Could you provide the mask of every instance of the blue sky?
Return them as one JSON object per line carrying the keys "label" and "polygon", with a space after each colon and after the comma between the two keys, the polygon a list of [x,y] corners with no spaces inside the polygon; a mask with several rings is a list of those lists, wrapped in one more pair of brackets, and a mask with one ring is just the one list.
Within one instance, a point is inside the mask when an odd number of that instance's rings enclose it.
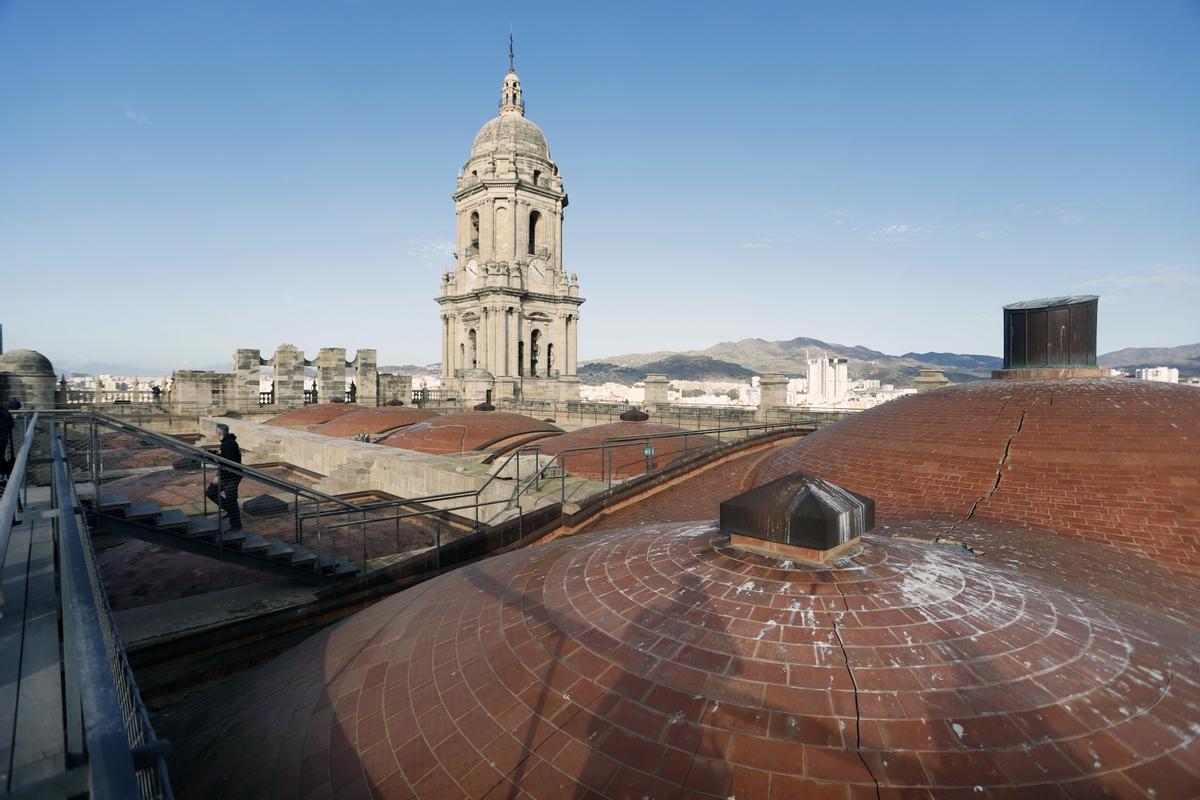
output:
{"label": "blue sky", "polygon": [[435,296],[455,225],[450,193],[476,130],[495,112],[512,20],[528,115],[546,131],[570,195],[564,259],[582,283],[581,358],[647,350],[700,348],[727,339],[813,337],[900,353],[915,350],[999,353],[1001,305],[1042,295],[1100,294],[1100,350],[1191,343],[1200,335],[1200,2],[521,3],[504,11],[494,4],[358,2],[219,2],[0,0],[0,315],[7,347],[34,346],[59,363],[101,361],[162,369],[227,365],[236,346],[376,346],[384,363],[431,362],[440,354]]}

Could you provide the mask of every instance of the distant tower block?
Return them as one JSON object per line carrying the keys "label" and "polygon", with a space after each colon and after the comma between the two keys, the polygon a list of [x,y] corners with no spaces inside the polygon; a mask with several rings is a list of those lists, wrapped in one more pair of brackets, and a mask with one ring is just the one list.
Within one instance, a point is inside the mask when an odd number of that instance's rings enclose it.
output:
{"label": "distant tower block", "polygon": [[668,403],[668,390],[669,382],[665,375],[659,374],[648,374],[645,380],[645,390],[643,406],[647,409],[653,410],[661,406],[665,407]]}
{"label": "distant tower block", "polygon": [[759,419],[765,421],[768,411],[787,406],[787,395],[788,379],[785,375],[778,373],[768,373],[761,376],[760,381],[760,400],[758,410]]}
{"label": "distant tower block", "polygon": [[1015,303],[1004,307],[1004,354],[1003,369],[992,372],[994,378],[1107,377],[1108,370],[1096,367],[1098,295],[1052,297]]}
{"label": "distant tower block", "polygon": [[929,368],[931,369],[921,369],[918,376],[914,380],[918,392],[922,393],[930,391],[950,384],[950,380],[945,376],[943,369]]}

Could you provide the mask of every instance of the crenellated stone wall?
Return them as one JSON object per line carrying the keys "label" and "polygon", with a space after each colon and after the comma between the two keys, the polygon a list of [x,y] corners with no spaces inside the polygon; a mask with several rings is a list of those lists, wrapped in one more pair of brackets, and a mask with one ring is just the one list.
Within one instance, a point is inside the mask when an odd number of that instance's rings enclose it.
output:
{"label": "crenellated stone wall", "polygon": [[[346,402],[347,371],[352,370],[354,403],[363,406],[377,406],[392,400],[411,402],[412,376],[379,375],[377,350],[368,348],[357,349],[354,360],[346,361],[346,348],[322,348],[315,361],[307,360],[303,352],[293,345],[284,343],[277,347],[272,358],[263,360],[260,349],[242,348],[235,351],[232,373],[187,370],[176,373],[168,401],[176,411],[183,412],[252,414],[258,412],[279,412],[303,406],[306,402],[305,367],[317,367],[316,387],[318,402]],[[263,366],[274,368],[272,391],[264,391],[260,387]]]}

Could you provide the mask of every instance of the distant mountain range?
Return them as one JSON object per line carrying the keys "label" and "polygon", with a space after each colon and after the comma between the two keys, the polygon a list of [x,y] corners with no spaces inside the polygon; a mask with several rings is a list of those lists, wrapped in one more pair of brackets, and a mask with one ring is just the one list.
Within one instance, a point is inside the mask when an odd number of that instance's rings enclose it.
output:
{"label": "distant mountain range", "polygon": [[1162,366],[1179,368],[1181,377],[1191,377],[1200,376],[1200,343],[1164,348],[1128,348],[1098,356],[1098,362],[1101,366],[1131,370],[1139,368]]}
{"label": "distant mountain range", "polygon": [[[681,352],[661,351],[613,356],[582,363],[579,372],[582,382],[592,384],[613,381],[627,384],[642,380],[650,373],[661,373],[674,380],[741,381],[768,372],[779,372],[794,378],[807,375],[807,357],[822,354],[847,358],[850,377],[854,379],[873,379],[908,387],[921,369],[941,368],[953,383],[989,378],[992,371],[1002,367],[1002,359],[996,356],[939,352],[888,354],[859,345],[850,346],[803,337],[790,340],[771,341],[755,338],[719,343],[707,349]],[[1177,366],[1183,376],[1200,374],[1200,344],[1167,348],[1129,349],[1103,355],[1098,360],[1102,366],[1130,369],[1140,366]]]}

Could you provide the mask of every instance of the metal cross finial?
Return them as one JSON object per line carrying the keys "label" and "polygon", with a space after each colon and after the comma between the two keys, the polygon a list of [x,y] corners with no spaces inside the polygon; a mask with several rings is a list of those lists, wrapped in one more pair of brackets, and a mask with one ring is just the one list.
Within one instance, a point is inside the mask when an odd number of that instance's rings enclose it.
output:
{"label": "metal cross finial", "polygon": [[510,22],[509,49],[509,72],[515,73],[514,62],[514,55],[513,36],[511,23]]}

